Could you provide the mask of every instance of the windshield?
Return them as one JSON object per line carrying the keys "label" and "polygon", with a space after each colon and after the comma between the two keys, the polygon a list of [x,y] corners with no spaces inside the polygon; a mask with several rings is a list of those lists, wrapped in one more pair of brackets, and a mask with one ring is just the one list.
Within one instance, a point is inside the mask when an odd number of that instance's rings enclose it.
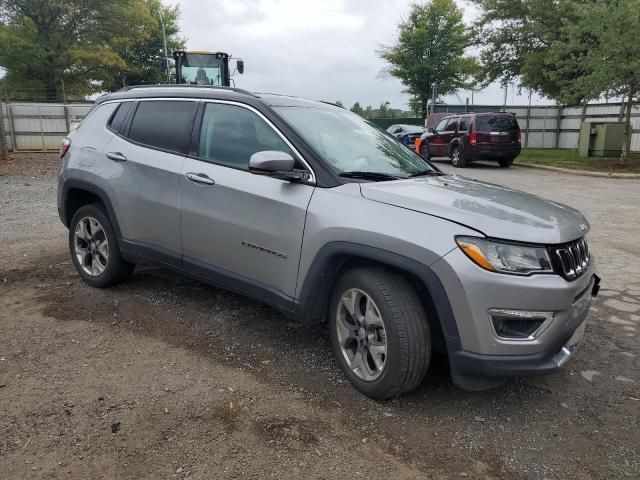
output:
{"label": "windshield", "polygon": [[400,177],[406,177],[422,172],[439,172],[419,156],[391,136],[378,129],[358,115],[340,108],[286,107],[275,108],[305,140],[339,173],[356,172],[372,172]]}
{"label": "windshield", "polygon": [[207,85],[219,86],[223,85],[224,75],[224,62],[222,58],[218,58],[214,55],[208,54],[195,54],[187,53],[181,60],[181,68],[182,82],[186,84]]}

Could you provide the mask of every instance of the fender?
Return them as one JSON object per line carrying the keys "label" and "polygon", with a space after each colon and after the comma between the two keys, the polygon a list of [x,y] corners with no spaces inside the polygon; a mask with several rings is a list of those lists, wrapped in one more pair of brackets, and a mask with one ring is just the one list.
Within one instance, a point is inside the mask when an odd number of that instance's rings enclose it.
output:
{"label": "fender", "polygon": [[71,216],[66,210],[69,191],[75,189],[86,191],[98,197],[102,202],[105,207],[108,218],[115,230],[116,236],[120,249],[122,237],[120,228],[110,199],[107,193],[101,188],[89,182],[77,179],[65,179],[62,188],[61,203],[58,207],[59,215],[64,225],[68,228],[71,220]]}
{"label": "fender", "polygon": [[374,261],[411,274],[420,280],[429,294],[440,324],[448,353],[458,351],[462,348],[454,315],[446,292],[438,276],[427,266],[411,258],[378,248],[349,242],[336,241],[324,245],[319,251],[310,267],[295,303],[294,309],[300,312],[304,317],[314,319],[322,319],[326,318],[327,301],[340,269],[349,261],[354,259]]}

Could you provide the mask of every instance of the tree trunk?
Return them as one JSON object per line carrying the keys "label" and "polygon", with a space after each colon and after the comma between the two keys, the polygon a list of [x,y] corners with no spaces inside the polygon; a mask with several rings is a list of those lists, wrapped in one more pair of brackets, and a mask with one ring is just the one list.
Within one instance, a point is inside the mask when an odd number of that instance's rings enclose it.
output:
{"label": "tree trunk", "polygon": [[57,91],[55,78],[53,76],[45,82],[45,88],[46,100],[51,102],[57,100]]}
{"label": "tree trunk", "polygon": [[421,100],[421,115],[423,120],[425,120],[427,117],[428,112],[427,111],[427,99],[426,97],[422,97]]}
{"label": "tree trunk", "polygon": [[632,109],[633,103],[633,93],[630,93],[627,100],[625,116],[624,142],[622,148],[622,153],[619,162],[621,164],[625,164],[629,161],[631,146],[632,135],[631,116]]}

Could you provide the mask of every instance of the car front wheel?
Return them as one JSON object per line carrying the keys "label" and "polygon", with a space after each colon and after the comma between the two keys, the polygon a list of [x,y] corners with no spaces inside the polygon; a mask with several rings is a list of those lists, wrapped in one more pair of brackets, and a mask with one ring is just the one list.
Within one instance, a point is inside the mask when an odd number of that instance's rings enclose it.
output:
{"label": "car front wheel", "polygon": [[362,393],[374,399],[387,399],[413,390],[424,380],[430,360],[431,339],[429,326],[424,308],[412,285],[402,275],[379,268],[359,268],[347,272],[339,280],[332,295],[330,315],[331,342],[339,366],[356,388]]}

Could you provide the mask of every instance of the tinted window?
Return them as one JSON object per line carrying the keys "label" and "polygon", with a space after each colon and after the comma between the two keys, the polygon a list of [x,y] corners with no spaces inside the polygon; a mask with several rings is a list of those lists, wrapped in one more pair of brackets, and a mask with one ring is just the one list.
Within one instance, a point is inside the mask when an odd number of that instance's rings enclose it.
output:
{"label": "tinted window", "polygon": [[458,122],[459,118],[458,117],[454,117],[450,119],[449,120],[446,126],[446,131],[456,131],[456,130],[458,126]]}
{"label": "tinted window", "polygon": [[440,132],[445,131],[446,129],[446,127],[450,119],[447,118],[442,120],[436,125],[435,130],[435,131]]}
{"label": "tinted window", "polygon": [[187,101],[144,101],[139,104],[134,116],[128,136],[132,140],[147,145],[175,152],[184,152],[190,138],[195,111],[198,103]]}
{"label": "tinted window", "polygon": [[471,117],[467,116],[468,117],[461,117],[459,127],[459,131],[461,132],[465,132],[469,130],[470,123]]}
{"label": "tinted window", "polygon": [[483,132],[489,131],[502,132],[519,130],[519,126],[514,115],[506,114],[498,114],[496,115],[478,115],[476,121],[476,130]]}
{"label": "tinted window", "polygon": [[248,169],[249,158],[256,152],[268,150],[284,151],[295,157],[293,153],[279,135],[255,113],[245,108],[230,105],[209,103],[206,106],[203,118],[199,144],[198,156],[202,158],[236,167]]}
{"label": "tinted window", "polygon": [[115,132],[119,132],[125,119],[127,115],[131,109],[133,102],[122,102],[118,107],[115,113],[111,118],[109,123],[109,127]]}

